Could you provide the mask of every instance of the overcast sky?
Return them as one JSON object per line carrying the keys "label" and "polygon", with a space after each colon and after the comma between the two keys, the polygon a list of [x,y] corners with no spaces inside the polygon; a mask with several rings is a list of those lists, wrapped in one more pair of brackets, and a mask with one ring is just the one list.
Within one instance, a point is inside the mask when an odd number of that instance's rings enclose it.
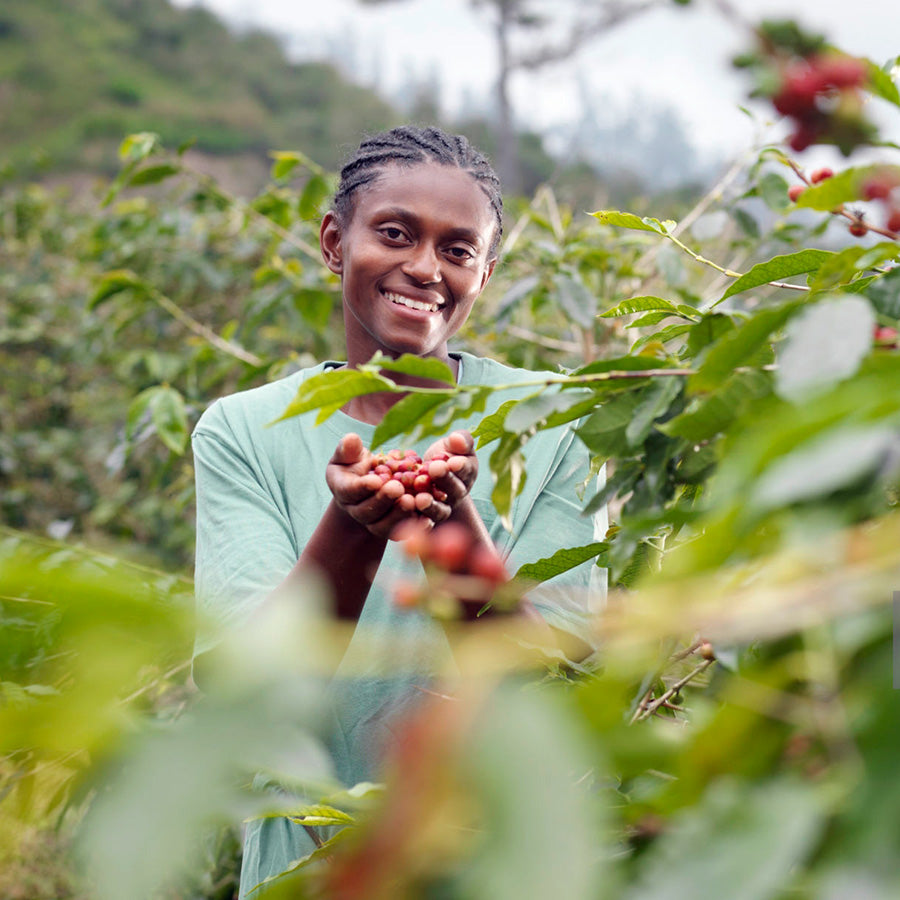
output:
{"label": "overcast sky", "polygon": [[[747,38],[710,8],[710,0],[696,0],[688,7],[667,8],[639,17],[589,45],[568,63],[543,70],[539,76],[518,76],[513,87],[516,114],[541,131],[571,122],[580,111],[575,81],[579,75],[601,107],[606,103],[613,112],[658,100],[676,107],[696,146],[729,152],[745,146],[753,137],[754,125],[737,107],[745,101],[746,81],[728,67],[732,53],[749,47]],[[452,114],[474,98],[484,97],[490,90],[496,72],[487,11],[473,9],[469,0],[399,0],[372,8],[349,0],[172,0],[181,7],[199,2],[237,24],[262,26],[283,38],[299,55],[324,57],[329,46],[353,47],[359,71],[387,92],[396,91],[411,72],[422,81],[434,73],[443,85],[445,109]],[[849,52],[868,56],[881,63],[900,54],[900,0],[731,0],[746,18],[793,17]]]}

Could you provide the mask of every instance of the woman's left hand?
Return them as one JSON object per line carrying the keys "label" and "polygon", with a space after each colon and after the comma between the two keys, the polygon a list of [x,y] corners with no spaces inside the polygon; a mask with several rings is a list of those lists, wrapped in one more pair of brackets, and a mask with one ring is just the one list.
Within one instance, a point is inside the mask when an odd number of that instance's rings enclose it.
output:
{"label": "woman's left hand", "polygon": [[478,471],[478,460],[474,450],[474,441],[470,432],[463,430],[453,432],[431,445],[423,456],[423,463],[426,467],[432,484],[446,495],[445,504],[452,510],[467,497],[477,477]]}

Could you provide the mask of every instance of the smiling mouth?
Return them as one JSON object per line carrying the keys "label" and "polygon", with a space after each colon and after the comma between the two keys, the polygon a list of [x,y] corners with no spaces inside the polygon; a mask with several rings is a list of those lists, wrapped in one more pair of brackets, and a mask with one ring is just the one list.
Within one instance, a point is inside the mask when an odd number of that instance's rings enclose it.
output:
{"label": "smiling mouth", "polygon": [[417,300],[392,292],[385,292],[385,297],[392,303],[416,310],[430,312],[436,312],[441,309],[443,304],[426,302]]}

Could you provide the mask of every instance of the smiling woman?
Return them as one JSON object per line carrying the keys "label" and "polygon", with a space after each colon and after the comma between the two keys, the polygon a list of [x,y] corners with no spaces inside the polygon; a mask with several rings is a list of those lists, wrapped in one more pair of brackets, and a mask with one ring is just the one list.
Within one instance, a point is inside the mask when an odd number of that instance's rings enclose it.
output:
{"label": "smiling woman", "polygon": [[446,343],[466,321],[473,304],[485,286],[497,260],[492,251],[499,228],[487,198],[467,171],[430,161],[412,167],[392,163],[363,192],[348,223],[342,227],[335,212],[326,213],[321,230],[322,253],[330,270],[341,275],[348,358],[350,366],[365,362],[378,351],[394,356],[404,352],[436,357],[453,366]]}
{"label": "smiling woman", "polygon": [[[506,400],[524,397],[535,374],[447,348],[493,273],[501,228],[500,186],[487,160],[461,137],[407,126],[367,139],[344,169],[333,207],[324,217],[320,233],[323,259],[341,278],[347,345],[347,363],[325,362],[268,385],[218,400],[200,418],[193,437],[197,490],[197,586],[199,603],[218,621],[234,629],[254,615],[274,592],[285,593],[317,571],[331,589],[337,616],[357,621],[354,637],[328,692],[335,723],[328,740],[336,776],[348,785],[379,778],[381,758],[394,742],[393,724],[431,690],[426,687],[451,658],[444,629],[420,610],[398,607],[399,585],[422,579],[422,564],[398,548],[399,525],[429,530],[439,523],[452,522],[470,558],[517,566],[547,556],[561,545],[582,546],[606,533],[605,512],[592,519],[581,516],[574,488],[590,473],[587,451],[566,426],[540,431],[525,448],[528,479],[511,512],[512,529],[506,530],[491,501],[491,480],[477,477],[487,451],[475,451],[470,431]],[[514,386],[492,394],[486,408],[452,424],[456,429],[433,444],[410,447],[421,459],[428,486],[406,493],[399,480],[379,478],[370,447],[376,426],[404,394],[383,392],[357,396],[317,428],[311,412],[264,427],[280,417],[303,381],[327,370],[366,363],[377,351],[394,358],[407,352],[445,362],[458,384]],[[577,634],[589,602],[596,603],[605,588],[590,561],[547,582],[520,604],[518,614]],[[241,896],[314,848],[306,829],[283,817],[252,822],[246,838]],[[205,633],[197,638],[196,656],[210,650],[215,640]],[[421,379],[390,373],[400,384],[422,384]]]}

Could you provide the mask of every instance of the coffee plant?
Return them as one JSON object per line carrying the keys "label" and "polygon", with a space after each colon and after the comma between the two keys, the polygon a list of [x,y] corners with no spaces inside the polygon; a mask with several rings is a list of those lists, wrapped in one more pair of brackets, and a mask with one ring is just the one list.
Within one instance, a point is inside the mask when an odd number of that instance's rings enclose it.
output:
{"label": "coffee plant", "polygon": [[[4,294],[0,349],[9,379],[1,436],[4,531],[0,537],[0,814],[9,896],[224,897],[234,894],[235,824],[253,816],[287,816],[316,835],[317,849],[255,892],[265,898],[620,898],[897,896],[900,793],[894,773],[894,736],[900,701],[892,685],[892,592],[900,590],[900,249],[897,242],[900,169],[867,113],[867,97],[896,113],[900,100],[891,67],[851,58],[790,23],[767,23],[740,62],[754,77],[753,91],[792,121],[789,140],[759,147],[678,219],[610,208],[576,216],[546,187],[514,209],[497,274],[460,338],[468,347],[536,370],[526,396],[484,417],[474,437],[490,454],[493,503],[506,514],[528,472],[523,451],[533,434],[568,422],[608,477],[602,490],[585,489],[585,512],[609,506],[612,525],[603,540],[584,547],[565,544],[514,572],[493,571],[499,591],[522,591],[588,559],[608,570],[612,594],[591,635],[599,651],[588,660],[546,643],[526,624],[496,616],[444,622],[457,662],[403,727],[382,784],[340,785],[329,773],[321,683],[334,672],[350,633],[328,618],[316,584],[272,607],[203,671],[201,702],[187,680],[193,624],[188,579],[173,572],[189,560],[191,487],[187,438],[192,422],[213,396],[271,378],[318,357],[340,357],[338,285],[317,260],[315,224],[331,178],[298,151],[275,154],[270,187],[250,202],[232,196],[145,133],[124,141],[121,172],[99,207],[77,212],[43,188],[6,186],[0,198]],[[372,443],[390,480],[405,457],[386,448],[447,432],[456,416],[483,409],[494,387],[460,386],[445,376],[441,390],[410,391],[381,423]],[[372,390],[400,391],[392,372],[435,379],[434,362],[401,356],[305,381],[285,416],[318,410],[323,419],[353,396]],[[79,864],[51,885],[28,861],[28,843],[53,832]],[[803,153],[822,142],[835,144],[846,163],[811,167]],[[409,536],[414,551],[454,576],[454,562]],[[408,593],[427,607],[436,588],[434,576]]]}

